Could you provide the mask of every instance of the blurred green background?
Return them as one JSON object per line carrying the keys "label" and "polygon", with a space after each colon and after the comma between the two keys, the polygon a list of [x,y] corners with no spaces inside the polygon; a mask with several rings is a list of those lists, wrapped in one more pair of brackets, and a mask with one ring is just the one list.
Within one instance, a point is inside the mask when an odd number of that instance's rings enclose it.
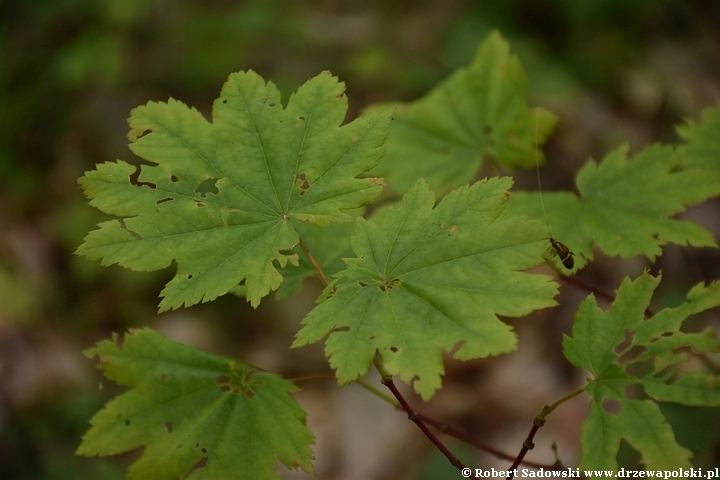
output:
{"label": "blurred green background", "polygon": [[[171,338],[252,362],[289,377],[329,372],[320,346],[288,351],[293,335],[319,292],[311,281],[301,293],[278,303],[268,297],[257,311],[234,296],[185,310],[157,315],[157,295],[173,272],[134,273],[117,267],[106,268],[71,254],[103,216],[88,206],[75,180],[96,163],[118,159],[137,161],[126,146],[127,118],[133,106],[174,97],[209,115],[211,104],[229,73],[250,68],[277,85],[285,96],[318,72],[328,69],[347,84],[351,119],[373,102],[415,100],[455,69],[469,62],[478,44],[491,29],[499,29],[529,72],[531,105],[543,105],[560,115],[560,124],[547,146],[548,165],[542,169],[544,189],[571,188],[574,173],[590,157],[600,159],[611,149],[626,141],[634,152],[653,142],[677,142],[673,125],[720,101],[720,2],[713,0],[494,0],[356,1],[230,0],[36,0],[24,2],[0,0],[0,479],[120,479],[138,451],[107,460],[73,456],[90,416],[120,390],[105,382],[80,351],[113,332],[148,324]],[[521,337],[521,353],[509,359],[449,363],[444,390],[424,410],[515,454],[541,405],[555,400],[583,378],[562,359],[559,333],[569,331],[574,307],[585,292],[565,286],[562,307],[513,323]],[[338,391],[332,381],[305,382],[299,399],[318,438],[316,467],[319,478],[440,479],[458,476],[405,418],[354,386]],[[694,282],[720,278],[720,259],[715,251],[669,247],[653,269],[664,271],[663,304],[674,304]],[[720,463],[719,412],[711,409],[667,408],[680,441],[696,453],[698,465],[711,466]],[[536,459],[553,463],[549,443],[557,438],[564,463],[577,463],[579,426],[585,414],[582,399],[557,412],[557,428],[535,439],[544,449]],[[612,292],[624,274],[635,275],[650,265],[644,260],[600,259],[580,275],[585,282]],[[686,214],[720,236],[717,201]],[[484,468],[509,466],[462,447],[468,463]],[[537,189],[534,171],[517,173],[519,187]],[[301,474],[282,472],[284,478],[310,478]],[[627,466],[637,461],[628,450]]]}

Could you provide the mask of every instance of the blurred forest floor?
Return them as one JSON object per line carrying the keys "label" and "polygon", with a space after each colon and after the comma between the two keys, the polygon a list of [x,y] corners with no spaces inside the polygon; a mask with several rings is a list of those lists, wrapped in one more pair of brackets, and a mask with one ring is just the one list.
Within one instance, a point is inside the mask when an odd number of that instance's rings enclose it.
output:
{"label": "blurred forest floor", "polygon": [[[625,141],[634,153],[653,142],[677,143],[674,125],[720,102],[720,2],[669,0],[570,0],[280,1],[35,0],[31,2],[0,2],[0,479],[120,479],[137,452],[110,459],[80,458],[73,455],[90,417],[119,390],[100,380],[100,374],[81,351],[114,332],[147,325],[174,339],[260,365],[287,377],[330,372],[320,345],[293,351],[288,349],[301,320],[320,291],[311,281],[292,298],[276,302],[269,298],[255,311],[241,298],[227,296],[208,304],[157,316],[158,294],[173,272],[136,273],[117,267],[104,268],[72,253],[103,216],[87,204],[75,180],[97,163],[119,159],[138,161],[128,149],[126,119],[134,106],[174,97],[208,115],[228,73],[251,68],[278,86],[285,96],[322,70],[329,70],[347,84],[351,119],[372,103],[416,100],[455,69],[469,63],[480,41],[491,29],[500,29],[529,73],[530,104],[545,106],[560,116],[560,122],[547,147],[548,164],[543,168],[543,189],[572,189],[574,172],[591,157],[598,160]],[[521,352],[501,358],[459,363],[448,358],[443,391],[427,405],[413,398],[420,411],[473,434],[515,455],[540,408],[575,387],[582,378],[561,356],[561,333],[569,331],[575,306],[586,293],[564,284],[562,306],[513,323],[520,336]],[[334,381],[303,382],[298,399],[308,413],[310,426],[318,437],[316,470],[320,479],[444,479],[457,474],[405,417],[354,385],[337,391]],[[720,257],[715,250],[668,248],[653,268],[665,272],[661,302],[672,304],[696,282],[720,278]],[[716,409],[668,409],[680,442],[694,450],[699,465],[720,464],[720,412]],[[563,407],[536,439],[537,448],[528,458],[552,463],[551,441],[557,440],[564,463],[574,465],[578,458],[579,428],[587,405],[580,396]],[[650,265],[643,259],[622,262],[602,257],[580,274],[584,281],[612,293],[624,275],[636,275]],[[685,213],[720,237],[720,204],[716,201]],[[449,441],[471,465],[500,468],[510,466]],[[515,175],[518,189],[537,189],[534,170]],[[311,478],[294,472],[282,472],[285,478]]]}

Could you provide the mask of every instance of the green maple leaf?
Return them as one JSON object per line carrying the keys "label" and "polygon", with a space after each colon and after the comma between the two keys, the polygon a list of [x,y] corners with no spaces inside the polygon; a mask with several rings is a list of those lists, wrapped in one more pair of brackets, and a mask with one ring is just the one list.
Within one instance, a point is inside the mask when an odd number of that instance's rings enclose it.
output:
{"label": "green maple leaf", "polygon": [[553,114],[543,109],[531,109],[526,102],[527,82],[526,75],[517,57],[510,54],[509,45],[498,32],[492,32],[479,47],[474,60],[468,68],[458,70],[422,98],[407,105],[397,105],[388,141],[388,149],[384,158],[372,173],[385,179],[396,191],[403,192],[413,185],[420,176],[426,178],[433,190],[443,193],[470,181],[475,177],[486,155],[507,167],[536,165],[537,143],[542,144],[554,127],[557,120]]}
{"label": "green maple leaf", "polygon": [[606,255],[628,258],[641,254],[653,260],[662,253],[661,246],[667,243],[698,246],[717,246],[711,233],[694,223],[670,218],[690,205],[698,204],[720,193],[720,179],[704,168],[689,167],[685,165],[685,150],[655,145],[644,150],[631,159],[627,158],[627,145],[612,151],[599,165],[591,160],[577,174],[577,188],[581,197],[569,192],[543,193],[543,199],[547,216],[543,214],[541,197],[538,193],[521,192],[514,194],[505,214],[512,215],[523,213],[540,220],[547,219],[553,235],[575,253],[575,269],[581,268],[593,257],[592,248],[593,241]]}
{"label": "green maple leaf", "polygon": [[677,130],[680,136],[688,142],[686,165],[693,166],[703,167],[708,170],[708,174],[713,175],[716,181],[720,181],[720,139],[720,106],[705,109],[702,114],[702,121],[698,123],[689,119],[686,124],[678,126]]}
{"label": "green maple leaf", "polygon": [[[583,454],[580,469],[617,469],[616,457],[623,437],[641,453],[648,470],[690,467],[691,452],[677,444],[672,430],[654,400],[627,398],[626,389],[640,384],[647,395],[656,401],[683,403],[687,405],[720,406],[720,381],[711,374],[696,372],[682,372],[677,368],[688,360],[688,355],[684,350],[689,347],[693,353],[720,352],[720,339],[709,329],[701,333],[680,332],[681,325],[689,316],[720,305],[720,282],[708,286],[698,285],[689,292],[686,302],[676,308],[664,309],[645,321],[644,314],[659,280],[646,274],[632,282],[626,279],[619,289],[611,309],[605,313],[599,309],[592,295],[582,303],[577,313],[571,337],[565,336],[563,346],[566,358],[576,366],[594,375],[585,390],[592,398],[589,416],[583,426]],[[619,404],[619,412],[614,413],[605,408],[608,399]]]}
{"label": "green maple leaf", "polygon": [[253,72],[231,74],[213,108],[213,124],[206,121],[200,113],[173,99],[166,103],[149,103],[133,110],[129,120],[132,152],[156,165],[143,165],[136,183],[130,178],[137,168],[123,161],[102,164],[79,180],[92,205],[109,214],[128,218],[101,223],[99,229],[90,233],[76,253],[95,259],[102,258],[102,265],[117,264],[137,270],[158,270],[177,261],[177,273],[161,293],[160,311],[215,299],[245,281],[247,296],[253,306],[283,282],[275,264],[297,263],[297,256],[289,252],[299,241],[290,219],[325,225],[352,221],[358,207],[371,202],[383,189],[380,180],[355,178],[375,166],[382,154],[390,113],[377,111],[340,127],[348,109],[343,85],[326,71],[301,86],[283,109],[277,89]]}
{"label": "green maple leaf", "polygon": [[328,334],[326,353],[341,385],[366,373],[378,350],[388,372],[408,382],[414,379],[414,389],[428,400],[440,386],[443,369],[441,350],[450,351],[459,344],[453,357],[464,360],[509,352],[516,348],[517,339],[511,327],[499,320],[496,315],[523,316],[534,310],[554,305],[557,286],[549,277],[518,272],[541,263],[545,245],[543,225],[521,216],[498,222],[512,180],[502,178],[480,182],[451,191],[434,209],[435,197],[423,179],[405,194],[402,206],[385,212],[382,226],[358,217],[351,245],[357,258],[345,259],[348,268],[336,276],[333,294],[309,313],[294,343],[295,347],[318,341]]}
{"label": "green maple leaf", "polygon": [[82,455],[114,455],[144,446],[143,454],[129,469],[127,479],[165,480],[186,478],[191,480],[227,478],[232,471],[233,478],[259,480],[280,478],[273,469],[278,459],[288,468],[300,468],[311,473],[313,456],[310,446],[315,439],[305,425],[305,413],[288,393],[299,390],[289,382],[274,375],[262,373],[254,366],[228,358],[210,354],[198,349],[173,342],[149,329],[143,329],[126,335],[121,347],[115,334],[112,341],[105,340],[83,353],[90,358],[98,355],[99,367],[107,378],[131,389],[112,400],[91,419],[91,425],[76,453]]}

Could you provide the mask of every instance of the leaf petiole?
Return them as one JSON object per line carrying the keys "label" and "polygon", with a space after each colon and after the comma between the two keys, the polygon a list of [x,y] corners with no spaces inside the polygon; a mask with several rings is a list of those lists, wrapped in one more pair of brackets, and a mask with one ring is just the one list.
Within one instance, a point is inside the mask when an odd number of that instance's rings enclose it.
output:
{"label": "leaf petiole", "polygon": [[322,269],[315,259],[302,239],[300,237],[299,244],[301,248],[311,263],[313,267],[318,274],[321,281],[324,287],[326,287],[330,284]]}

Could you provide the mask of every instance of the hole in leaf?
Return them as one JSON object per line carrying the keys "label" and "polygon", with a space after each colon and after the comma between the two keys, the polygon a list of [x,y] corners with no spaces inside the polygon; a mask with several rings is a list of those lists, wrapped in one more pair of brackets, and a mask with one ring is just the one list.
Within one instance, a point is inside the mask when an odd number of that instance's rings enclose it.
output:
{"label": "hole in leaf", "polygon": [[358,282],[359,286],[363,287],[363,288],[368,286],[368,283],[360,281]]}
{"label": "hole in leaf", "polygon": [[150,133],[152,133],[152,130],[150,129],[144,129],[143,131],[139,132],[135,135],[135,140],[137,140],[145,136]]}
{"label": "hole in leaf", "polygon": [[623,340],[615,346],[614,351],[615,353],[619,353],[626,349],[630,344],[632,341],[632,335],[630,331],[631,330],[625,330]]}
{"label": "hole in leaf", "polygon": [[179,180],[177,176],[173,175],[171,175],[170,179],[172,183],[176,183]]}
{"label": "hole in leaf", "polygon": [[160,205],[160,204],[168,202],[173,200],[175,199],[171,197],[167,197],[156,201],[156,205]]}
{"label": "hole in leaf", "polygon": [[206,206],[207,205],[203,202],[197,199],[194,199],[195,202],[197,207],[201,208]]}
{"label": "hole in leaf", "polygon": [[270,107],[274,107],[277,105],[273,102],[271,103],[269,103],[268,106]]}
{"label": "hole in leaf", "polygon": [[226,104],[228,103],[228,100],[226,99],[222,99],[221,103]]}
{"label": "hole in leaf", "polygon": [[207,449],[206,448],[202,448],[201,451],[204,455],[205,454],[207,453]]}
{"label": "hole in leaf", "polygon": [[125,425],[128,426],[130,425],[130,421],[129,419],[125,421]]}
{"label": "hole in leaf", "polygon": [[[640,345],[636,345],[630,349],[617,359],[618,362],[625,362],[636,358],[647,350],[647,347]],[[621,351],[616,351],[616,353],[620,353]],[[618,350],[617,348],[614,350]]]}
{"label": "hole in leaf", "polygon": [[616,400],[612,399],[604,398],[602,404],[602,408],[607,412],[611,414],[618,414],[620,411],[620,402]]}
{"label": "hole in leaf", "polygon": [[341,326],[336,328],[332,331],[337,332],[345,332],[350,331],[350,328],[346,326]]}
{"label": "hole in leaf", "polygon": [[398,348],[393,346],[394,347],[390,347],[389,350],[394,353],[396,353],[398,350]]}
{"label": "hole in leaf", "polygon": [[207,196],[208,193],[219,194],[219,189],[215,186],[219,178],[209,178],[199,184],[195,190],[195,193],[199,193],[203,197]]}
{"label": "hole in leaf", "polygon": [[218,387],[221,392],[227,392],[231,391],[231,384],[230,386],[231,379],[229,376],[225,375],[221,375],[217,377],[216,378],[216,383]]}
{"label": "hole in leaf", "polygon": [[141,167],[137,166],[135,171],[129,176],[129,180],[132,185],[139,186],[146,186],[152,189],[156,188],[155,184],[151,182],[143,182],[138,179],[141,173]]}
{"label": "hole in leaf", "polygon": [[188,276],[187,274],[187,279],[189,280],[193,278],[193,276],[194,275],[190,274]]}
{"label": "hole in leaf", "polygon": [[294,181],[299,187],[301,198],[307,192],[310,187],[310,184],[307,177],[307,174],[303,172],[295,175]]}
{"label": "hole in leaf", "polygon": [[168,422],[164,424],[164,425],[168,433],[171,433],[173,429],[173,426],[171,422]]}
{"label": "hole in leaf", "polygon": [[307,118],[304,116],[299,116],[298,119],[302,121],[303,121]]}

